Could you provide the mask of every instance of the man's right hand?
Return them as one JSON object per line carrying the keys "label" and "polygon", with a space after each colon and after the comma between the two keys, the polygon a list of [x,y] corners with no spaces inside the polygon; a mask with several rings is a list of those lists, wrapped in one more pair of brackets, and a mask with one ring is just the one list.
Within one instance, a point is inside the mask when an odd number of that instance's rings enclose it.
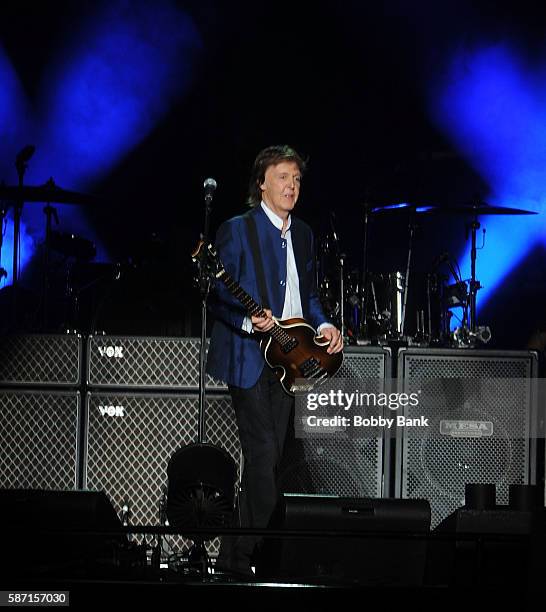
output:
{"label": "man's right hand", "polygon": [[272,311],[268,309],[263,309],[267,316],[263,317],[252,316],[251,321],[253,326],[253,330],[259,332],[265,332],[269,330],[273,327],[274,323],[272,316]]}

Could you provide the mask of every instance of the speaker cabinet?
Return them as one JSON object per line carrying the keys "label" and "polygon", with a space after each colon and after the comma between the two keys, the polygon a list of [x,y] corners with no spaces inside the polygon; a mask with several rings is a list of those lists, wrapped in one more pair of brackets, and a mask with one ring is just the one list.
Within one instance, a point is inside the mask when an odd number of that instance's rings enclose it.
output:
{"label": "speaker cabinet", "polygon": [[78,435],[80,404],[80,396],[78,392],[38,390],[0,389],[0,487],[7,489],[26,489],[69,490],[78,488],[79,452]]}
{"label": "speaker cabinet", "polygon": [[[388,495],[388,484],[383,481],[383,471],[389,469],[388,439],[381,435],[374,437],[356,437],[348,439],[331,439],[327,436],[318,434],[305,438],[296,438],[290,428],[280,472],[280,489],[286,493],[319,494],[353,497],[379,497]],[[377,380],[377,392],[383,392],[385,379],[390,376],[390,349],[370,347],[350,347],[345,349],[343,364],[336,378],[345,380],[343,388],[347,389],[347,383],[354,383],[356,390],[360,380],[372,381]]]}
{"label": "speaker cabinet", "polygon": [[79,385],[81,380],[82,344],[82,338],[78,335],[41,335],[14,335],[0,336],[0,386],[51,387],[74,387]]}
{"label": "speaker cabinet", "polygon": [[[102,574],[112,578],[112,572],[121,570],[124,558],[129,562],[127,536],[122,533],[122,526],[113,508],[104,493],[74,491],[0,490],[0,506],[2,510],[3,544],[9,553],[0,557],[0,571],[4,580],[9,577],[17,580],[18,585],[23,581],[30,586],[42,583],[47,579],[88,578]],[[134,554],[130,562],[134,564],[136,558]]]}
{"label": "speaker cabinet", "polygon": [[[491,483],[497,486],[497,503],[508,503],[509,484],[529,484],[534,477],[535,455],[535,441],[529,438],[536,418],[534,406],[533,379],[537,372],[537,356],[532,352],[431,349],[401,349],[398,358],[399,389],[407,393],[425,393],[427,406],[404,407],[403,416],[417,419],[425,410],[430,422],[426,428],[398,427],[396,431],[396,453],[395,492],[398,497],[429,499],[431,506],[433,528],[453,511],[464,504],[465,484],[470,483]],[[457,430],[445,430],[450,423],[457,425]],[[482,427],[483,431],[469,431],[469,427]]]}
{"label": "speaker cabinet", "polygon": [[[167,466],[170,458],[180,447],[196,441],[198,434],[198,397],[194,395],[135,393],[117,391],[88,393],[86,404],[85,459],[84,487],[90,490],[106,492],[118,514],[122,515],[125,506],[128,523],[136,525],[159,525],[163,523],[162,502],[167,485]],[[235,418],[230,397],[226,395],[208,395],[206,410],[206,440],[223,448],[233,457],[238,468],[238,481],[240,477],[242,457]],[[165,538],[173,544],[174,550],[179,550],[180,538]],[[217,542],[211,551],[216,552],[218,547]]]}
{"label": "speaker cabinet", "polygon": [[[295,530],[308,537],[288,537],[277,539],[267,539],[263,547],[257,569],[259,579],[279,579],[303,582],[321,580],[363,586],[422,586],[424,576],[428,533],[430,529],[430,505],[424,500],[379,499],[286,495],[279,502],[271,521],[271,526],[278,529]],[[316,535],[328,532],[328,536]]]}
{"label": "speaker cabinet", "polygon": [[[89,337],[88,343],[87,374],[87,383],[92,388],[133,388],[138,390],[197,391],[199,383],[199,362],[200,338],[175,338],[140,336],[108,336],[98,335]],[[227,391],[226,385],[207,375],[206,380],[207,389],[214,391]]]}

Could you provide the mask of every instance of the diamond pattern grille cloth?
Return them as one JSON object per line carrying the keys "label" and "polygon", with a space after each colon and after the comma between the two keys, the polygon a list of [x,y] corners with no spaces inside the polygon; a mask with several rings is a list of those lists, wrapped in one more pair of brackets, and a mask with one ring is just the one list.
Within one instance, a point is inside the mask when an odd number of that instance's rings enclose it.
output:
{"label": "diamond pattern grille cloth", "polygon": [[[88,397],[88,430],[86,438],[87,459],[86,487],[91,490],[105,490],[119,515],[125,503],[129,507],[131,525],[160,525],[159,503],[167,483],[166,469],[170,458],[178,448],[196,441],[198,434],[198,397],[194,395],[168,395],[101,393],[90,393]],[[229,396],[207,396],[206,421],[206,438],[208,442],[222,447],[232,456],[240,470],[241,455],[237,427]],[[102,416],[100,406],[123,407],[123,416]],[[188,544],[180,538],[169,537],[165,539],[177,553]],[[217,552],[219,543],[216,539],[209,548],[209,552]]]}
{"label": "diamond pattern grille cloth", "polygon": [[0,391],[0,488],[22,488],[52,490],[71,490],[76,488],[79,397],[77,393],[39,391],[31,392],[4,390]]}
{"label": "diamond pattern grille cloth", "polygon": [[73,335],[22,335],[20,336],[0,336],[0,385],[51,386],[76,386],[80,383],[81,357],[81,337]]}
{"label": "diamond pattern grille cloth", "polygon": [[[144,389],[197,390],[199,385],[199,362],[200,338],[171,338],[95,336],[89,338],[88,351],[88,381],[92,387],[132,387]],[[228,390],[223,383],[206,376],[206,387],[211,390]]]}

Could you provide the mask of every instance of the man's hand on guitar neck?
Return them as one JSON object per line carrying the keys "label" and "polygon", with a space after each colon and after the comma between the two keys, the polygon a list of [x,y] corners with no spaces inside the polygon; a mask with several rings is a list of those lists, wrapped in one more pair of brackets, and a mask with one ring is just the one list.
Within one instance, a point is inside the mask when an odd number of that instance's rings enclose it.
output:
{"label": "man's hand on guitar neck", "polygon": [[252,316],[251,319],[253,330],[259,332],[267,332],[273,327],[274,323],[272,316],[272,311],[268,309],[263,309],[267,316],[263,317]]}

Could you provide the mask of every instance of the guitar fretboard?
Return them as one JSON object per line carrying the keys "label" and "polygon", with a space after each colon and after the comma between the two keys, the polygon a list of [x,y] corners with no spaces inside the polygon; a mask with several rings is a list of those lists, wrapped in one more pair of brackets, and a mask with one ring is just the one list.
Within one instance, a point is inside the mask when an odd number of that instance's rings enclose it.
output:
{"label": "guitar fretboard", "polygon": [[[225,269],[224,269],[216,275],[225,285],[233,296],[245,307],[251,316],[265,316],[264,309],[241,287]],[[266,332],[272,336],[282,347],[287,347],[294,339],[274,321],[274,326]]]}

